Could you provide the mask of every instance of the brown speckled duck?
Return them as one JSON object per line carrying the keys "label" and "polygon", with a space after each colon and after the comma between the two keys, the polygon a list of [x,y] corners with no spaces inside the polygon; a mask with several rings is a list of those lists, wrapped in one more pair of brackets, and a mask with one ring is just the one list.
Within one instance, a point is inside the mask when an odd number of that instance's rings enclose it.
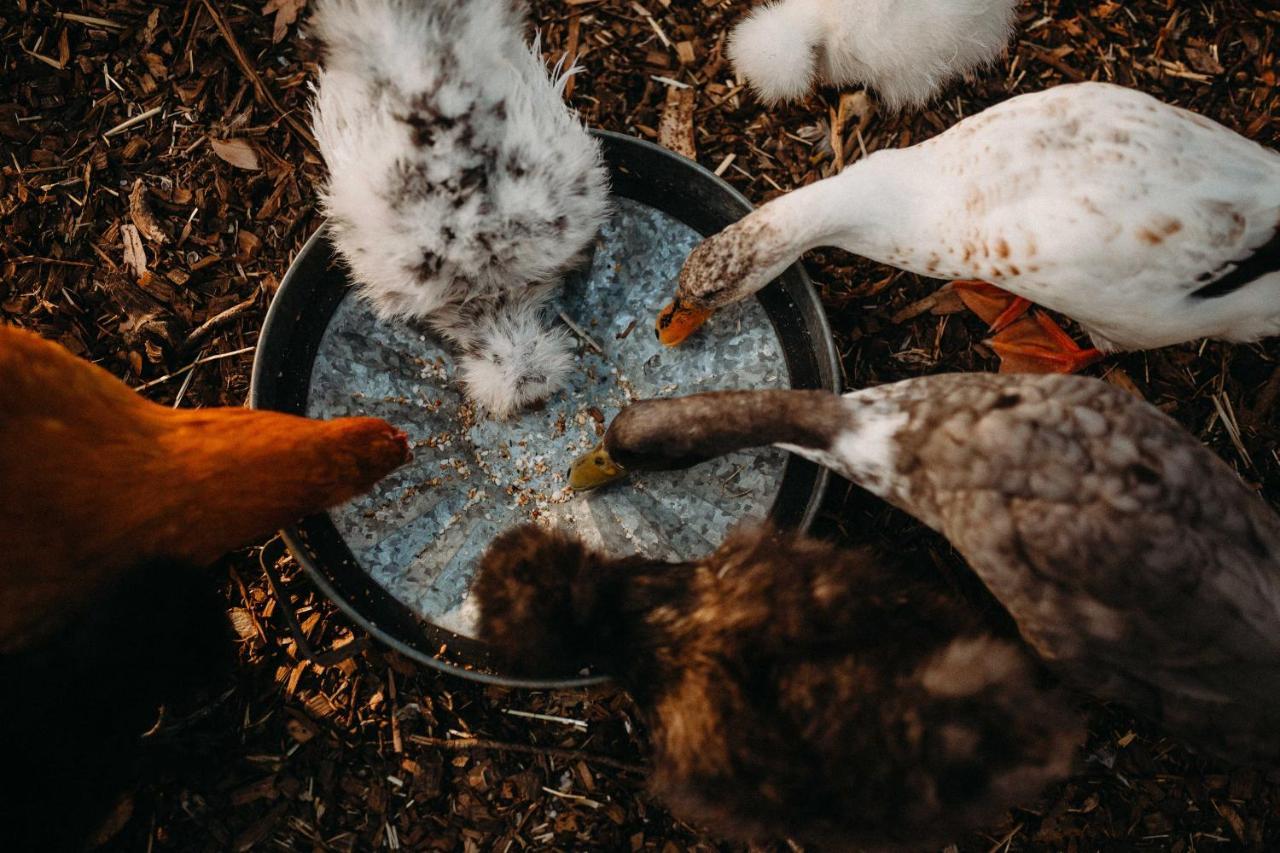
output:
{"label": "brown speckled duck", "polygon": [[1200,748],[1231,760],[1273,763],[1280,757],[1280,518],[1242,483],[1231,469],[1163,413],[1135,397],[1099,380],[1068,376],[955,374],[913,379],[838,396],[818,391],[721,392],[637,403],[618,414],[597,450],[576,462],[570,478],[578,488],[598,485],[632,471],[685,467],[734,449],[773,443],[818,462],[891,502],[946,536],[1017,623],[1024,638],[1053,668],[1096,696],[1125,703]]}
{"label": "brown speckled duck", "polygon": [[562,672],[567,663],[593,664],[617,677],[644,711],[654,752],[651,788],[676,814],[732,839],[753,840],[788,837],[836,849],[895,848],[940,842],[995,818],[1013,804],[1033,800],[1045,785],[1068,774],[1084,727],[1061,690],[1045,677],[1020,641],[993,633],[929,571],[885,567],[868,549],[853,551],[761,526],[738,530],[714,553],[694,563],[670,564],[640,558],[610,559],[560,532],[529,525],[500,535],[486,555],[474,591],[481,610],[480,633],[516,666],[529,673]]}

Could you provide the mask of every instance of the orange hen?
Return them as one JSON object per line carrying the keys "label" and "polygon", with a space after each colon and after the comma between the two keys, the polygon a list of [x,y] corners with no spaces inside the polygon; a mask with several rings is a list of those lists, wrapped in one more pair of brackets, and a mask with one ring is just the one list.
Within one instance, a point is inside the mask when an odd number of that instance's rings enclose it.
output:
{"label": "orange hen", "polygon": [[305,515],[346,500],[362,492],[407,459],[407,437],[383,421],[366,417],[321,422],[280,413],[233,408],[174,410],[143,399],[105,371],[75,357],[60,346],[17,328],[0,327],[0,562],[0,651],[12,649],[58,625],[59,618],[127,568],[158,557],[199,566]]}
{"label": "orange hen", "polygon": [[[104,371],[29,332],[0,326],[0,684],[0,731],[11,745],[4,759],[18,790],[0,801],[0,850],[76,850],[95,834],[108,837],[127,819],[133,799],[127,792],[156,754],[141,737],[156,721],[158,707],[189,704],[232,677],[225,601],[196,567],[302,516],[356,496],[407,459],[406,437],[382,421],[362,417],[322,422],[277,413],[234,409],[176,411],[146,401]],[[113,803],[119,820],[103,822]]]}

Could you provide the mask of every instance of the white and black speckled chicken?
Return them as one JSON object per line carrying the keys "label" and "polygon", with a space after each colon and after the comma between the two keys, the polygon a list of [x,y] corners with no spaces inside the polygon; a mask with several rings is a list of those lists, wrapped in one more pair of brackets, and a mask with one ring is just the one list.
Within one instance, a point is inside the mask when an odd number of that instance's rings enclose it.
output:
{"label": "white and black speckled chicken", "polygon": [[420,317],[458,348],[461,376],[470,397],[499,418],[556,391],[570,366],[570,340],[563,331],[549,329],[542,314],[560,275],[582,257],[608,213],[607,176],[598,145],[561,97],[568,72],[549,73],[536,46],[525,43],[523,5],[513,0],[325,0],[317,5],[311,28],[325,48],[313,114],[315,133],[330,174],[322,195],[335,246],[347,262],[362,293],[382,317]]}
{"label": "white and black speckled chicken", "polygon": [[1272,764],[1280,759],[1280,517],[1240,482],[1235,472],[1159,410],[1107,383],[1079,376],[952,374],[917,378],[838,396],[818,391],[731,391],[641,402],[624,409],[609,426],[601,447],[574,465],[574,487],[597,485],[631,471],[683,468],[743,447],[774,444],[821,463],[915,516],[945,535],[1014,618],[1027,642],[1049,663],[1083,689],[1151,716],[1191,744],[1229,759]]}

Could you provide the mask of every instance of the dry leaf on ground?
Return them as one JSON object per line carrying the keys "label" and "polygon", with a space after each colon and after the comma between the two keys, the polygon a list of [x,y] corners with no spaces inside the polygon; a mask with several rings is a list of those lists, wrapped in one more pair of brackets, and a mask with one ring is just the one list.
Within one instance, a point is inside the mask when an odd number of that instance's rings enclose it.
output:
{"label": "dry leaf on ground", "polygon": [[124,224],[120,230],[122,240],[124,265],[140,280],[147,274],[147,261],[145,251],[140,237],[138,228],[131,224]]}
{"label": "dry leaf on ground", "polygon": [[216,139],[211,137],[209,141],[214,153],[221,159],[239,168],[251,171],[260,170],[260,162],[256,151],[251,143],[246,140],[237,138],[222,140]]}
{"label": "dry leaf on ground", "polygon": [[275,12],[275,18],[273,22],[272,42],[276,44],[280,43],[286,34],[288,27],[296,21],[301,10],[305,7],[307,0],[269,0],[260,12],[265,15]]}

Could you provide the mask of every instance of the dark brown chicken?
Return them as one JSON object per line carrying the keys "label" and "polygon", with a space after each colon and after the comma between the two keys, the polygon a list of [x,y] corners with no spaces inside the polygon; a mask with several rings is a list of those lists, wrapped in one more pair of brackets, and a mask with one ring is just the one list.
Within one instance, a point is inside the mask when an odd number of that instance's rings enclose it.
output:
{"label": "dark brown chicken", "polygon": [[26,331],[0,326],[0,684],[0,727],[7,744],[3,761],[18,792],[0,799],[0,850],[71,849],[81,845],[132,772],[140,735],[155,721],[157,708],[225,672],[230,653],[224,603],[199,567],[304,515],[354,497],[407,459],[406,437],[382,421],[361,418],[319,422],[282,414],[241,409],[172,410],[146,401],[101,369]]}
{"label": "dark brown chicken", "polygon": [[868,550],[844,551],[818,541],[755,526],[735,532],[716,552],[696,563],[666,564],[637,557],[610,560],[563,534],[529,526],[500,535],[486,555],[474,590],[481,608],[481,633],[517,668],[530,674],[555,673],[587,663],[617,677],[647,716],[654,753],[651,788],[677,815],[731,838],[750,840],[789,837],[838,849],[861,847],[895,848],[940,842],[1035,797],[1045,784],[1066,776],[1083,735],[1082,722],[1062,692],[1045,678],[1019,642],[993,633],[928,572],[886,566]]}

